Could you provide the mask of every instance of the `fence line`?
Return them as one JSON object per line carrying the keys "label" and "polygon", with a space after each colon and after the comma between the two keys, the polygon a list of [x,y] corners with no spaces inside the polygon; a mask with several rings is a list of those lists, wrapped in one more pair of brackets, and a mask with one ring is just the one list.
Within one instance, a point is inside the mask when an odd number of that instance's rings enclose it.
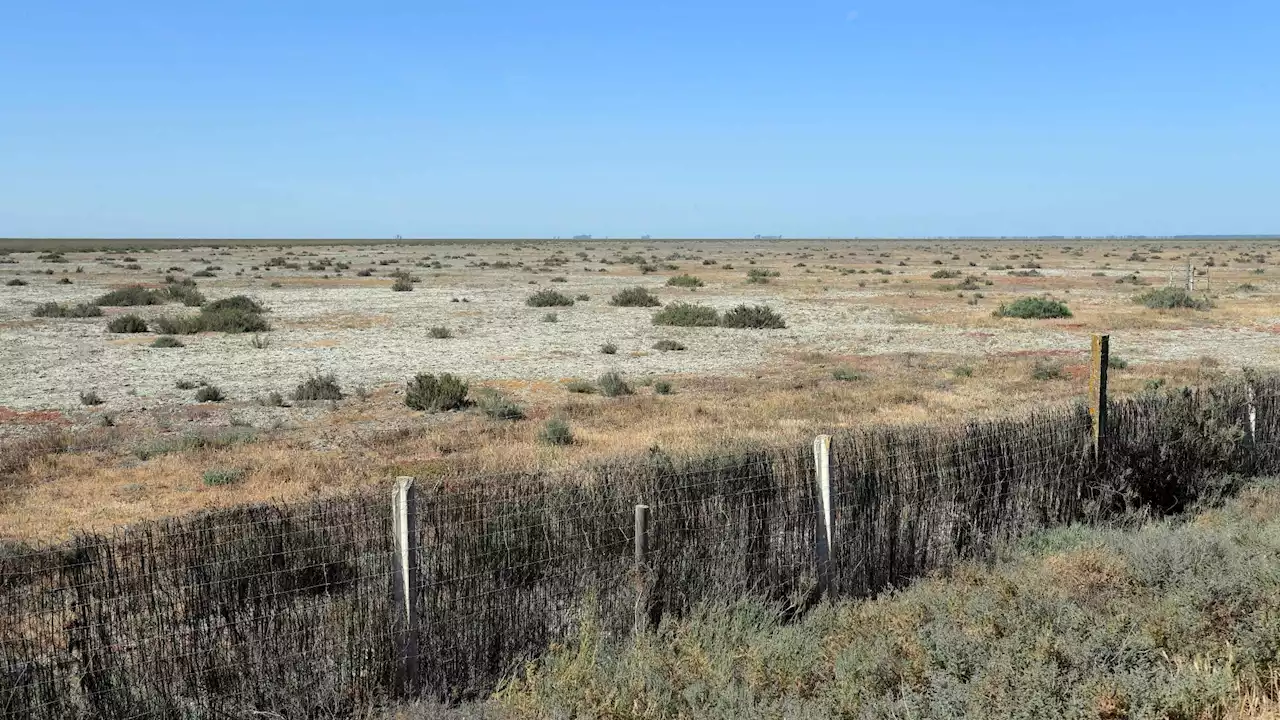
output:
{"label": "fence line", "polygon": [[1249,376],[1200,388],[1107,399],[1104,352],[1095,354],[1092,410],[1084,405],[1037,410],[1021,417],[981,420],[944,428],[906,426],[854,429],[819,438],[812,447],[775,447],[681,459],[655,454],[638,463],[617,462],[570,470],[560,479],[544,473],[505,474],[490,488],[478,477],[469,485],[399,481],[394,513],[384,494],[365,493],[292,506],[253,506],[164,521],[0,555],[0,715],[17,718],[188,718],[267,712],[288,716],[342,715],[420,695],[452,701],[479,697],[592,617],[597,631],[617,638],[708,601],[757,592],[798,614],[825,597],[865,597],[988,551],[1002,542],[1058,523],[1107,521],[1139,508],[1168,512],[1217,490],[1222,473],[1280,473],[1280,377]]}

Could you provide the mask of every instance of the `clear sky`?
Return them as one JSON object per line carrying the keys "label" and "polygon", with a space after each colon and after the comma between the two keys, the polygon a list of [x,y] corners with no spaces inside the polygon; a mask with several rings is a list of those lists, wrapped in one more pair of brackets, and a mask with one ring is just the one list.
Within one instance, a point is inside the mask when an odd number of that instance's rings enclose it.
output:
{"label": "clear sky", "polygon": [[1258,233],[1280,232],[1280,4],[1274,0],[1007,0],[545,1],[541,2],[220,0],[216,2],[0,0],[0,236],[413,237],[681,236],[843,236]]}

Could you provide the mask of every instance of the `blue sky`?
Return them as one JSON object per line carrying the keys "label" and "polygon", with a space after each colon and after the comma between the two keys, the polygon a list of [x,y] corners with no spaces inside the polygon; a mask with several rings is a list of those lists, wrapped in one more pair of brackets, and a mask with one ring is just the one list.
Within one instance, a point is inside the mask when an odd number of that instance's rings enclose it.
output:
{"label": "blue sky", "polygon": [[1178,0],[942,2],[937,0],[793,0],[789,2],[327,2],[316,0],[185,2],[0,2],[0,236],[413,237],[680,236],[872,236],[1237,233],[1280,232],[1280,2],[1258,0],[1193,3]]}

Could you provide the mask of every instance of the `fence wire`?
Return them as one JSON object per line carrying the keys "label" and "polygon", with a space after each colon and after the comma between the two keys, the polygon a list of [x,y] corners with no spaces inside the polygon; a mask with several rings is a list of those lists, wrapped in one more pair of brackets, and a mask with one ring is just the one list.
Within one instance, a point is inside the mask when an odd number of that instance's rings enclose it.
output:
{"label": "fence wire", "polygon": [[[417,676],[403,682],[391,588],[398,580],[389,495],[365,494],[301,504],[242,507],[81,537],[53,547],[13,547],[0,554],[0,714],[7,718],[201,718],[270,715],[289,717],[342,716],[419,695],[453,702],[482,696],[591,618],[593,631],[616,637],[705,603],[758,593],[799,613],[814,602],[819,584],[815,547],[823,522],[812,448],[759,448],[684,459],[653,453],[642,461],[610,463],[555,473],[511,473],[420,484],[412,543],[419,548],[411,611],[418,617]],[[1220,488],[1222,476],[1280,472],[1280,379],[1265,377],[1195,389],[1149,393],[1109,403],[1110,427],[1101,456],[1093,452],[1090,416],[1083,406],[1043,409],[1021,417],[944,427],[883,427],[836,433],[830,447],[832,542],[829,595],[868,597],[1041,528],[1068,522],[1107,520],[1137,509],[1172,512]],[[651,507],[651,538],[644,564],[633,562],[635,504]]]}

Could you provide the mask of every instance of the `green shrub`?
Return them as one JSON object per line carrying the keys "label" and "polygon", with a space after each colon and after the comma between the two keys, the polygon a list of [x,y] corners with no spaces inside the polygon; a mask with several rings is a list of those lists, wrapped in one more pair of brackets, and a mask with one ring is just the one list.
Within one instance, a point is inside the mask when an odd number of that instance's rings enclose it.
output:
{"label": "green shrub", "polygon": [[956,377],[969,378],[973,376],[974,370],[972,366],[966,365],[962,365],[954,368],[953,373]]}
{"label": "green shrub", "polygon": [[241,480],[244,475],[243,471],[238,469],[211,469],[204,472],[202,479],[205,486],[222,486],[232,484]]}
{"label": "green shrub", "polygon": [[431,338],[438,339],[448,339],[454,337],[453,333],[450,328],[443,326],[435,326],[428,329],[428,334]]}
{"label": "green shrub", "polygon": [[617,353],[618,349],[617,345],[612,342],[607,342],[601,345],[600,352],[607,355],[613,355]]}
{"label": "green shrub", "polygon": [[621,291],[613,295],[610,301],[610,305],[621,307],[655,307],[661,304],[658,298],[645,288],[639,287],[633,287]]}
{"label": "green shrub", "polygon": [[615,397],[632,394],[633,390],[617,372],[607,372],[599,377],[597,383],[600,390],[601,394],[607,397]]}
{"label": "green shrub", "polygon": [[103,313],[100,307],[87,303],[79,303],[66,309],[64,317],[73,318],[86,318],[101,317]]}
{"label": "green shrub", "polygon": [[719,325],[720,321],[719,313],[713,308],[700,305],[676,302],[668,305],[654,314],[652,320],[653,325],[661,325],[687,327],[709,327]]}
{"label": "green shrub", "polygon": [[33,317],[65,318],[80,318],[99,317],[103,315],[101,308],[95,305],[83,303],[72,306],[63,305],[53,302],[39,304],[33,311]]}
{"label": "green shrub", "polygon": [[1127,369],[1129,365],[1128,361],[1120,356],[1112,354],[1108,354],[1108,368],[1118,370]]}
{"label": "green shrub", "polygon": [[1028,319],[1069,318],[1073,315],[1066,304],[1055,300],[1039,297],[1022,297],[1009,304],[1003,304],[992,314],[997,317]]}
{"label": "green shrub", "polygon": [[452,374],[442,373],[438,376],[423,373],[417,375],[406,384],[405,404],[412,409],[429,412],[437,412],[462,408],[468,404],[468,385]]}
{"label": "green shrub", "polygon": [[105,403],[105,401],[99,396],[97,392],[93,390],[83,391],[79,393],[79,399],[82,405],[89,406],[97,406]]}
{"label": "green shrub", "polygon": [[558,322],[558,314],[554,312],[549,312],[544,314],[541,318],[542,322],[550,323],[554,323]]}
{"label": "green shrub", "polygon": [[539,441],[547,445],[562,446],[573,444],[574,440],[571,430],[567,422],[560,419],[549,419],[543,426],[538,435]]}
{"label": "green shrub", "polygon": [[183,378],[175,382],[175,388],[182,390],[192,390],[205,384],[204,382]]}
{"label": "green shrub", "polygon": [[168,335],[163,335],[158,337],[152,342],[151,347],[156,348],[179,348],[185,346],[183,342],[172,336]]}
{"label": "green shrub", "polygon": [[239,308],[211,309],[211,305],[206,305],[194,322],[199,331],[231,333],[250,333],[265,332],[270,330],[270,325],[259,313]]}
{"label": "green shrub", "polygon": [[202,327],[199,316],[164,316],[151,321],[151,325],[154,331],[160,333],[168,335],[185,335],[198,333]]}
{"label": "green shrub", "polygon": [[594,394],[597,390],[596,386],[588,381],[577,379],[567,382],[565,386],[570,393],[583,394]]}
{"label": "green shrub", "polygon": [[1062,379],[1066,377],[1061,364],[1049,361],[1042,360],[1038,360],[1033,366],[1031,373],[1032,380],[1043,381]]}
{"label": "green shrub", "polygon": [[272,407],[287,407],[283,396],[278,391],[270,391],[260,402],[261,405]]}
{"label": "green shrub", "polygon": [[479,392],[476,403],[479,408],[487,417],[497,420],[517,420],[525,418],[525,414],[521,406],[504,395],[492,389],[486,389]]}
{"label": "green shrub", "polygon": [[14,278],[4,283],[8,286],[13,287],[19,287],[29,285],[26,281],[19,278]]}
{"label": "green shrub", "polygon": [[849,368],[838,368],[832,372],[833,378],[838,381],[851,382],[860,381],[865,378],[862,374]]}
{"label": "green shrub", "polygon": [[255,334],[250,340],[249,343],[250,347],[257,349],[266,349],[270,347],[271,341],[269,337]]}
{"label": "green shrub", "polygon": [[405,292],[414,290],[413,284],[409,277],[405,275],[398,275],[390,288],[397,292]]}
{"label": "green shrub", "polygon": [[160,305],[164,303],[167,293],[136,285],[111,291],[94,300],[94,304],[100,306],[117,307]]}
{"label": "green shrub", "polygon": [[204,306],[203,312],[239,311],[246,313],[261,314],[266,312],[266,308],[256,300],[243,295],[238,295],[213,301]]}
{"label": "green shrub", "polygon": [[781,329],[786,327],[785,321],[775,312],[767,306],[763,305],[750,306],[746,305],[740,305],[728,311],[721,317],[720,325],[727,328],[766,329]]}
{"label": "green shrub", "polygon": [[209,385],[204,385],[197,390],[195,398],[198,402],[218,402],[225,399],[223,392],[217,386]]}
{"label": "green shrub", "polygon": [[64,317],[66,307],[54,302],[47,302],[36,306],[32,312],[32,317],[57,318]]}
{"label": "green shrub", "polygon": [[962,273],[956,270],[940,269],[932,273],[930,277],[934,279],[952,279],[961,277]]}
{"label": "green shrub", "polygon": [[574,300],[566,295],[550,289],[543,289],[529,296],[526,300],[526,305],[530,307],[567,307],[574,305]]}
{"label": "green shrub", "polygon": [[579,302],[586,302],[590,300],[590,296],[584,293],[579,293],[581,294],[576,295],[575,300]]}
{"label": "green shrub", "polygon": [[665,339],[657,342],[652,346],[652,349],[662,351],[682,351],[686,349],[686,346],[677,341]]}
{"label": "green shrub", "polygon": [[772,278],[781,276],[779,272],[758,268],[750,268],[747,274],[747,282],[754,284],[767,284]]}
{"label": "green shrub", "polygon": [[1135,301],[1151,309],[1190,309],[1202,311],[1208,310],[1214,306],[1207,298],[1197,298],[1183,288],[1173,287],[1164,287],[1147,291],[1135,297]]}
{"label": "green shrub", "polygon": [[181,282],[173,282],[166,286],[165,292],[168,297],[189,307],[197,307],[201,306],[206,302],[206,298],[195,286],[194,281],[187,281]]}
{"label": "green shrub", "polygon": [[673,391],[671,382],[659,380],[653,384],[654,393],[660,395],[670,395]]}
{"label": "green shrub", "polygon": [[108,323],[107,328],[109,332],[116,333],[146,333],[148,329],[147,321],[137,315],[129,314],[114,318]]}
{"label": "green shrub", "polygon": [[694,276],[687,274],[683,274],[678,276],[674,276],[668,279],[666,283],[667,286],[689,288],[703,287],[705,284],[702,280]]}
{"label": "green shrub", "polygon": [[292,399],[296,401],[316,401],[339,400],[343,398],[343,393],[334,373],[313,375],[297,385],[292,395]]}

